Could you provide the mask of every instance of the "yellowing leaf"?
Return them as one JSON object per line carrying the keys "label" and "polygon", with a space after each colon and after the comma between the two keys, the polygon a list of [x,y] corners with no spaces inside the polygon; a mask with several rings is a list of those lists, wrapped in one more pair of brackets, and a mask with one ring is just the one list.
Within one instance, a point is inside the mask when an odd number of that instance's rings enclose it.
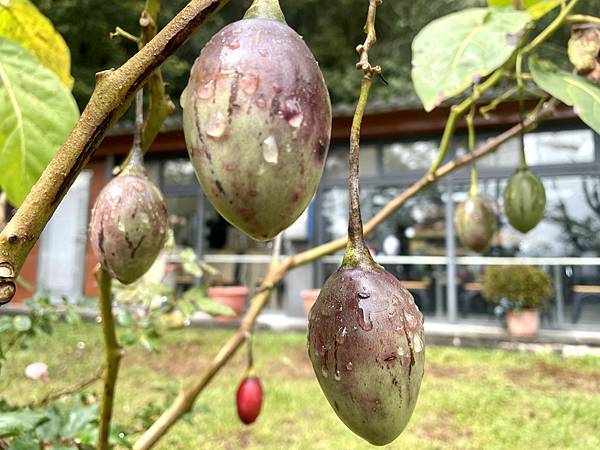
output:
{"label": "yellowing leaf", "polygon": [[[540,18],[561,4],[561,0],[524,0],[523,5],[527,12],[536,20]],[[488,5],[491,7],[513,7],[513,0],[488,0]]]}
{"label": "yellowing leaf", "polygon": [[54,72],[70,90],[73,85],[73,79],[70,73],[70,52],[63,38],[55,29],[51,22],[28,0],[0,0],[0,37],[5,37],[18,43],[36,56],[42,64]]}
{"label": "yellowing leaf", "polygon": [[55,74],[41,64],[35,56],[13,41],[0,37],[0,186],[13,206],[19,206],[75,124],[79,116],[78,108],[70,91],[63,85]]}

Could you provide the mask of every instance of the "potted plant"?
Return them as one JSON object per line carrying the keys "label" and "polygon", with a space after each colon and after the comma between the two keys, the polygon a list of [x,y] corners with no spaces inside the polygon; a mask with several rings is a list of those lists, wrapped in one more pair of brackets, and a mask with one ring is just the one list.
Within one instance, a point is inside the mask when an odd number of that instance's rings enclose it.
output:
{"label": "potted plant", "polygon": [[484,298],[496,305],[495,313],[500,314],[506,312],[507,325],[509,334],[516,337],[532,337],[537,335],[539,328],[539,310],[553,293],[552,282],[548,274],[539,268],[525,265],[508,265],[506,266],[489,266],[485,269],[481,291]]}

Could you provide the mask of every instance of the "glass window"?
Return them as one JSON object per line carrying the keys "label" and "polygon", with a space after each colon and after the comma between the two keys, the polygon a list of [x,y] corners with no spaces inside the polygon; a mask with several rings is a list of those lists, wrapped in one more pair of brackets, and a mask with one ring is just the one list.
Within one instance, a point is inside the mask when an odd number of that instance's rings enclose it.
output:
{"label": "glass window", "polygon": [[191,162],[187,159],[172,159],[165,161],[163,168],[164,184],[170,186],[187,186],[196,184],[196,176]]}
{"label": "glass window", "polygon": [[415,141],[417,142],[395,143],[383,147],[383,164],[385,173],[395,173],[428,169],[431,165],[438,151],[438,141]]}
{"label": "glass window", "polygon": [[[348,176],[348,164],[349,152],[348,148],[338,147],[330,150],[326,161],[325,172],[325,177],[333,179],[346,179]],[[360,173],[361,177],[378,176],[377,151],[377,146],[361,146],[360,153]]]}
{"label": "glass window", "polygon": [[546,132],[530,133],[525,135],[525,145],[527,161],[529,165],[540,165],[570,163],[580,163],[593,162],[595,158],[594,151],[594,133],[589,129],[583,129],[581,130],[567,130],[552,132]]}
{"label": "glass window", "polygon": [[[391,217],[378,227],[368,240],[368,243],[376,253],[382,253],[390,256],[401,255],[445,255],[445,209],[443,197],[444,185],[436,184],[408,202]],[[348,213],[348,194],[346,186],[330,188],[323,192],[321,214],[324,221],[325,241],[343,236],[347,233]],[[361,205],[362,215],[365,222],[393,198],[397,196],[403,191],[402,187],[390,186],[386,187],[362,187],[361,192]],[[397,241],[393,244],[390,236],[396,237]]]}
{"label": "glass window", "polygon": [[176,244],[185,247],[196,247],[198,231],[198,209],[199,204],[197,196],[169,196],[165,198],[168,213],[169,223],[173,230]]}

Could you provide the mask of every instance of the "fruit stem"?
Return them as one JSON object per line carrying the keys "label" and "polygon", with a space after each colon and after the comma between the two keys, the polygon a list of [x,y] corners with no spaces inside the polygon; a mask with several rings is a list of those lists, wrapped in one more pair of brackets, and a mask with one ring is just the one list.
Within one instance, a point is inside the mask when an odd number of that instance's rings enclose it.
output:
{"label": "fruit stem", "polygon": [[133,139],[133,143],[131,153],[131,158],[124,170],[122,171],[122,175],[130,175],[143,174],[145,173],[144,166],[144,158],[141,144],[142,140],[143,118],[143,88],[140,88],[136,94],[135,105],[135,127]]}
{"label": "fruit stem", "polygon": [[[466,117],[466,121],[468,130],[468,149],[470,154],[472,154],[474,150],[475,146],[475,139],[474,118],[476,110],[475,102],[473,103],[470,109],[469,113]],[[469,192],[469,196],[471,197],[479,195],[478,177],[475,159],[473,159],[471,166],[471,183]],[[477,89],[475,85],[475,89]]]}
{"label": "fruit stem", "polygon": [[249,19],[254,18],[276,20],[285,23],[285,17],[282,11],[278,0],[254,0],[252,4],[245,13],[244,19]]}
{"label": "fruit stem", "polygon": [[246,334],[247,356],[247,366],[245,376],[245,378],[249,378],[253,376],[253,366],[254,362],[253,355],[253,334],[249,330]]}
{"label": "fruit stem", "polygon": [[350,204],[349,213],[348,234],[349,238],[343,260],[342,267],[353,268],[371,269],[380,267],[373,259],[364,240],[363,229],[360,208],[359,177],[360,143],[361,126],[372,82],[373,75],[381,75],[381,70],[380,66],[372,67],[368,59],[368,51],[376,41],[375,24],[376,9],[382,0],[370,0],[369,8],[365,30],[367,34],[364,44],[358,46],[357,51],[361,57],[356,68],[363,71],[360,94],[352,124],[350,141],[349,164],[349,177],[348,184]]}

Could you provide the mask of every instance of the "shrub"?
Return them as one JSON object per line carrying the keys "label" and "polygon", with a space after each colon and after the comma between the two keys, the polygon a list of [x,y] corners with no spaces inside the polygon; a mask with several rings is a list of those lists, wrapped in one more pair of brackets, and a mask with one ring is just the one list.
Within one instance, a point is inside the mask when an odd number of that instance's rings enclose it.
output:
{"label": "shrub", "polygon": [[487,300],[495,304],[506,305],[508,301],[511,305],[505,309],[512,309],[535,308],[542,307],[547,299],[553,294],[552,281],[548,274],[539,268],[525,265],[509,265],[507,266],[488,266],[483,274],[482,293]]}

